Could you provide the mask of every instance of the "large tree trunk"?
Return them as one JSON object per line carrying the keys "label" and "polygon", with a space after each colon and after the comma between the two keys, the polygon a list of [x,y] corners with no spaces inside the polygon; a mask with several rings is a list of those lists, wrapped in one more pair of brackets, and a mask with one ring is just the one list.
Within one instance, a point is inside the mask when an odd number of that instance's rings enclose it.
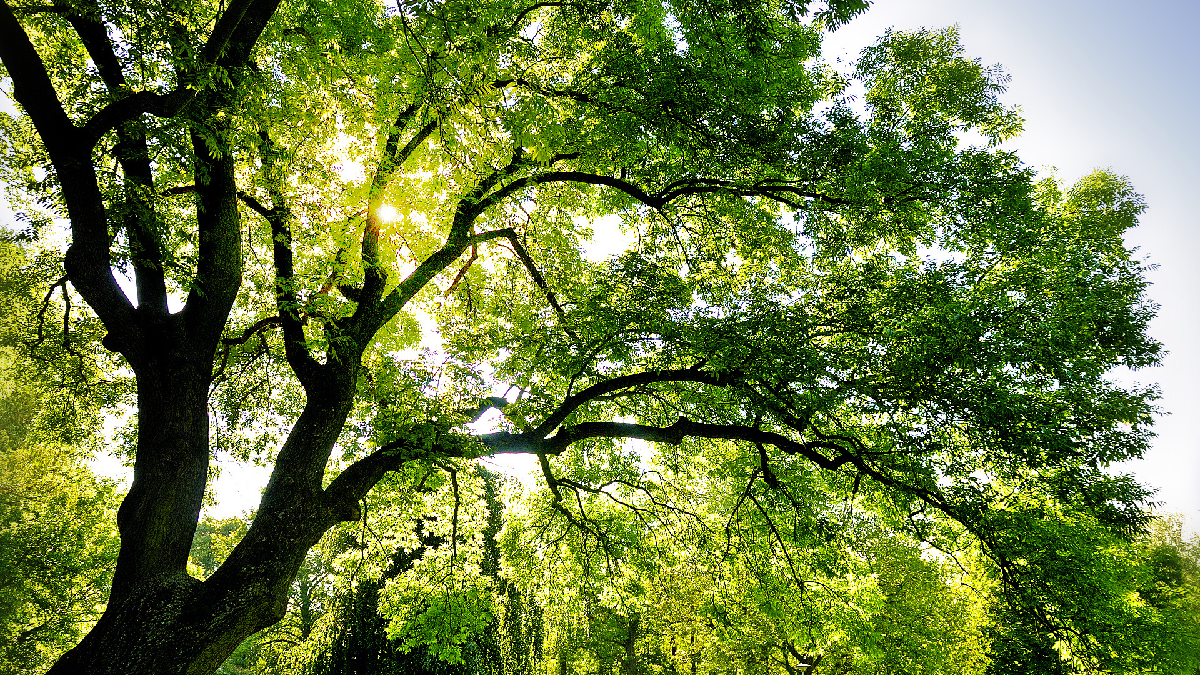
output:
{"label": "large tree trunk", "polygon": [[[213,359],[242,280],[241,226],[233,142],[226,109],[233,105],[252,50],[279,0],[235,0],[221,13],[210,35],[180,67],[176,89],[142,99],[130,97],[120,61],[99,14],[59,6],[85,47],[115,101],[85,124],[77,124],[61,104],[41,57],[9,4],[0,0],[0,58],[13,82],[13,96],[33,121],[50,157],[71,224],[72,242],[65,263],[68,278],[108,329],[103,346],[123,355],[137,376],[138,434],[133,483],[118,513],[121,546],[108,605],[96,627],[52,668],[51,673],[212,673],[245,638],[279,620],[285,612],[289,588],[308,551],[336,521],[355,518],[357,501],[393,462],[383,455],[351,472],[332,496],[322,490],[325,466],[353,402],[363,346],[389,317],[377,312],[386,277],[372,268],[348,339],[338,341],[321,364],[310,354],[296,309],[286,208],[282,202],[269,212],[274,239],[279,317],[289,360],[306,390],[306,406],[281,450],[255,521],[227,561],[203,583],[187,575],[187,562],[208,478],[209,440],[207,409]],[[183,310],[169,313],[164,270],[169,261],[154,200],[159,192],[141,119],[145,112],[171,118],[189,103],[194,176],[196,265]],[[97,142],[111,131],[119,140],[114,154],[130,189],[116,210],[104,201],[92,155]],[[129,244],[138,302],[132,301],[114,276],[112,248],[115,233],[124,233]],[[225,75],[215,87],[192,87],[189,77],[215,66]],[[467,246],[461,242],[443,256],[447,265]],[[150,108],[120,106],[147,100]]]}
{"label": "large tree trunk", "polygon": [[[302,482],[317,489],[310,500],[281,499],[278,493],[294,493],[297,481],[274,482],[251,529],[217,572],[203,582],[187,575],[187,560],[203,497],[208,465],[206,401],[207,377],[196,377],[185,367],[164,368],[160,371],[139,374],[139,456],[133,484],[119,512],[122,546],[108,607],[96,627],[52,668],[50,673],[138,674],[157,675],[212,673],[248,636],[280,620],[286,610],[289,589],[308,551],[338,518],[321,500],[319,480]],[[342,403],[308,405],[282,451],[308,455],[315,449],[331,448],[349,407],[346,392],[341,392]]]}
{"label": "large tree trunk", "polygon": [[266,597],[243,597],[201,582],[187,575],[187,561],[206,485],[209,455],[208,442],[207,395],[209,363],[170,347],[188,342],[179,335],[161,335],[163,348],[136,365],[138,388],[138,447],[132,487],[122,504],[117,518],[122,541],[109,603],[97,626],[53,667],[51,673],[173,673],[212,672],[240,641],[281,614],[281,603]]}

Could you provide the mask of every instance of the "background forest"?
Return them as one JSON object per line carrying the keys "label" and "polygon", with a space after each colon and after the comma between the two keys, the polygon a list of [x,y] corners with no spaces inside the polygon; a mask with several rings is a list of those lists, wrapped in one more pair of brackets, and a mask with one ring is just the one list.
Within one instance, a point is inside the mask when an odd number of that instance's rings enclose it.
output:
{"label": "background forest", "polygon": [[[0,671],[117,672],[691,675],[1200,673],[1200,545],[1176,516],[1153,517],[1147,489],[1109,467],[1146,452],[1157,390],[1113,381],[1109,372],[1159,364],[1144,264],[1123,242],[1146,205],[1126,178],[1100,170],[1071,185],[1036,175],[999,144],[1020,132],[1020,115],[999,101],[1007,76],[969,56],[953,29],[886,33],[842,69],[820,59],[822,36],[862,12],[867,3],[712,2],[474,3],[247,2],[215,5],[4,4],[0,20],[4,65],[19,110],[4,117],[4,179],[22,220],[0,242]],[[198,518],[220,452],[275,469],[259,511],[242,518]],[[103,444],[136,465],[128,495],[87,467]],[[536,457],[538,475],[518,481],[486,459],[511,453]],[[630,242],[627,251],[594,261],[586,249],[608,229]],[[138,409],[115,435],[105,420]]]}

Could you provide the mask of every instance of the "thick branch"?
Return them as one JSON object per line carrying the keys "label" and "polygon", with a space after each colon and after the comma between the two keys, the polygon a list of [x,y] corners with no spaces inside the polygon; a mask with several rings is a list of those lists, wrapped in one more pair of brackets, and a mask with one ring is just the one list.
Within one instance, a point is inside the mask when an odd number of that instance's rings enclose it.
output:
{"label": "thick branch", "polygon": [[[289,365],[306,390],[315,382],[321,365],[315,360],[307,347],[300,310],[298,297],[294,284],[294,270],[291,223],[294,215],[287,206],[281,190],[275,185],[269,185],[273,206],[269,209],[248,194],[239,191],[239,198],[267,220],[271,228],[273,261],[275,269],[275,296],[280,325],[283,333],[285,352]],[[265,131],[262,135],[261,158],[268,175],[272,175],[278,151]]]}
{"label": "thick branch", "polygon": [[[587,93],[575,90],[557,89],[539,86],[523,78],[510,79],[493,81],[492,86],[502,90],[511,86],[518,86],[546,96],[568,98],[580,103],[596,103],[595,99]],[[559,3],[544,3],[551,6]],[[569,3],[561,3],[565,5]]]}
{"label": "thick branch", "polygon": [[684,196],[719,193],[747,197],[760,197],[782,203],[794,208],[799,208],[803,205],[797,200],[810,199],[832,205],[849,205],[849,201],[822,193],[810,191],[784,181],[761,181],[750,185],[717,179],[691,179],[676,182],[654,193],[649,193],[628,180],[611,176],[577,171],[552,171],[515,180],[488,194],[478,196],[477,214],[525,188],[536,185],[560,182],[571,182],[609,187],[620,191],[647,207],[659,209]]}
{"label": "thick branch", "polygon": [[237,195],[240,200],[249,207],[269,222],[278,215],[277,211],[273,208],[268,208],[251,195],[243,191],[239,191]]}
{"label": "thick branch", "polygon": [[438,274],[442,272],[463,254],[472,243],[471,229],[479,215],[495,202],[483,197],[504,177],[510,175],[526,164],[522,153],[518,148],[509,164],[502,168],[494,170],[476,186],[474,190],[460,200],[446,242],[442,247],[427,258],[389,293],[373,312],[365,310],[361,304],[353,317],[360,338],[367,339],[394,315]]}
{"label": "thick branch", "polygon": [[828,449],[844,453],[844,447],[836,443],[821,440],[801,443],[777,433],[745,426],[700,423],[681,418],[676,423],[664,428],[629,423],[609,422],[586,422],[563,428],[543,444],[547,452],[559,453],[575,442],[589,438],[635,438],[655,442],[678,444],[687,437],[729,440],[737,440],[774,445],[786,453],[802,455],[822,468],[833,470],[852,460],[848,455],[840,454],[831,459],[820,453],[817,449]]}
{"label": "thick branch", "polygon": [[851,457],[839,455],[831,459],[819,453],[817,449],[830,449],[840,452],[845,450],[842,445],[827,441],[798,442],[780,434],[746,426],[699,423],[681,417],[676,423],[666,427],[619,422],[586,422],[561,428],[554,436],[545,439],[532,432],[518,433],[498,432],[481,435],[478,439],[487,449],[487,454],[559,454],[574,443],[591,438],[629,438],[677,445],[687,438],[701,438],[745,441],[773,445],[790,454],[802,455],[823,468],[835,469],[851,461]]}
{"label": "thick branch", "polygon": [[45,145],[62,188],[72,229],[72,243],[65,262],[72,283],[108,328],[114,339],[105,341],[106,346],[115,349],[128,349],[137,330],[132,304],[118,285],[112,271],[107,216],[90,155],[90,147],[63,109],[40,57],[6,1],[0,3],[0,58],[13,82],[13,96],[29,116]]}
{"label": "thick branch", "polygon": [[613,378],[590,386],[576,394],[566,398],[561,405],[530,433],[543,437],[559,426],[572,413],[582,405],[605,395],[628,388],[650,384],[668,382],[694,382],[720,386],[727,385],[731,380],[728,375],[720,375],[692,369],[678,370],[649,371]]}
{"label": "thick branch", "polygon": [[364,496],[387,472],[397,470],[406,462],[429,457],[468,457],[478,455],[471,448],[476,446],[475,441],[466,435],[442,433],[441,429],[432,424],[418,426],[406,435],[387,444],[349,466],[333,479],[324,492],[324,497],[335,510],[341,512],[345,511]]}
{"label": "thick branch", "polygon": [[[196,275],[186,301],[183,314],[190,335],[199,341],[202,350],[215,349],[242,280],[241,222],[237,207],[238,198],[234,175],[235,163],[230,150],[226,148],[215,157],[210,156],[206,139],[197,131],[192,132],[196,180],[198,239],[198,258]],[[219,128],[211,130],[223,141],[228,131]]]}
{"label": "thick branch", "polygon": [[531,183],[574,182],[611,187],[621,191],[650,208],[659,209],[682,196],[722,193],[737,196],[766,198],[797,208],[802,205],[796,200],[805,198],[833,205],[849,205],[849,201],[833,196],[808,190],[784,181],[761,181],[751,184],[745,184],[719,179],[689,179],[685,181],[678,181],[655,193],[648,193],[629,181],[609,176],[576,171],[546,172],[530,179]]}
{"label": "thick branch", "polygon": [[137,92],[106,105],[85,124],[83,136],[89,150],[107,132],[143,114],[149,114],[162,118],[174,117],[201,92],[194,84],[201,72],[217,63],[227,69],[244,66],[251,50],[277,7],[280,0],[234,0],[221,14],[201,53],[200,59],[184,76],[173,90],[164,94],[145,91]]}
{"label": "thick branch", "polygon": [[[126,211],[125,225],[131,247],[139,311],[161,316],[168,312],[165,279],[162,265],[163,247],[157,225],[158,216],[152,196],[156,194],[145,132],[138,120],[134,119],[118,125],[115,152],[126,178],[126,199],[130,206]],[[111,96],[118,99],[124,96],[127,82],[104,25],[92,14],[86,14],[68,6],[63,6],[64,14],[84,44]]]}
{"label": "thick branch", "polygon": [[47,147],[53,161],[57,164],[67,156],[82,154],[78,145],[80,134],[63,108],[41,58],[6,1],[0,3],[0,58],[13,82],[13,96],[30,117]]}
{"label": "thick branch", "polygon": [[117,96],[126,83],[121,65],[113,49],[105,27],[97,18],[97,13],[84,13],[72,6],[61,2],[57,7],[75,30],[96,67],[101,78],[112,95]]}
{"label": "thick branch", "polygon": [[674,182],[655,195],[667,203],[681,196],[722,192],[737,196],[756,196],[774,200],[796,208],[800,205],[794,198],[805,198],[833,205],[844,206],[852,204],[848,200],[805,189],[795,182],[781,180],[763,180],[748,185],[720,179],[693,178]]}
{"label": "thick branch", "polygon": [[[226,70],[240,67],[248,63],[252,51],[268,22],[276,10],[281,0],[243,0],[247,6],[240,16],[228,40],[223,43],[224,34],[215,28],[206,44],[201,62],[207,63],[209,58]],[[232,3],[225,14],[237,11]]]}
{"label": "thick branch", "polygon": [[[232,39],[237,29],[252,6],[256,4],[256,0],[232,0],[219,18],[210,35],[200,56],[201,63],[210,64],[215,63],[224,56],[224,52]],[[257,2],[260,6],[267,3]]]}
{"label": "thick branch", "polygon": [[143,114],[150,114],[156,117],[165,118],[174,117],[189,102],[196,96],[197,90],[185,87],[181,87],[165,94],[150,92],[136,92],[106,105],[86,122],[82,130],[81,139],[89,150],[109,131],[128,121],[136,118]]}
{"label": "thick branch", "polygon": [[[349,513],[354,502],[363,497],[387,472],[397,470],[408,461],[429,457],[474,457],[490,454],[528,453],[537,455],[545,463],[546,456],[560,454],[575,442],[589,438],[636,438],[649,441],[677,444],[689,437],[746,441],[773,445],[790,454],[800,454],[824,469],[837,469],[852,459],[843,453],[830,459],[817,451],[822,448],[844,453],[846,448],[836,443],[821,440],[801,443],[776,433],[738,425],[703,424],[682,418],[666,428],[620,422],[587,422],[563,428],[551,438],[543,438],[532,432],[517,434],[502,432],[487,434],[473,438],[460,434],[442,433],[430,426],[419,428],[387,444],[351,465],[333,480],[325,492],[325,497],[335,510]],[[550,486],[553,491],[557,484],[550,474]]]}

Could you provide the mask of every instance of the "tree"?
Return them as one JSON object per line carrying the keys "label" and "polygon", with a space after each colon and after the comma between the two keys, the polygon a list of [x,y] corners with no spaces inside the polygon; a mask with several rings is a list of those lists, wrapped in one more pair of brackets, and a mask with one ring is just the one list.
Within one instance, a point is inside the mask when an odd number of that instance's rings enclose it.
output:
{"label": "tree", "polygon": [[0,673],[23,673],[46,669],[61,654],[74,645],[99,616],[106,596],[110,569],[116,557],[118,543],[114,524],[117,502],[114,486],[93,476],[84,464],[66,453],[41,445],[0,448],[0,483],[4,488],[0,511],[0,639]]}
{"label": "tree", "polygon": [[[707,440],[727,441],[739,450],[724,469],[781,490],[790,478],[829,473],[832,484],[869,484],[924,537],[944,518],[977,543],[1038,625],[1085,660],[1098,649],[1037,585],[1041,569],[1011,540],[1004,511],[1017,493],[1035,486],[1068,524],[1075,516],[1127,537],[1142,523],[1142,489],[1101,469],[1146,448],[1154,391],[1104,380],[1111,367],[1153,365],[1161,350],[1144,332],[1153,308],[1143,296],[1142,268],[1121,243],[1143,205],[1124,180],[1102,172],[1061,193],[993,144],[1019,131],[1020,119],[998,101],[1004,75],[963,56],[954,31],[887,34],[845,74],[819,62],[820,33],[866,8],[863,0],[838,0],[814,14],[803,0],[761,4],[740,0],[367,3],[356,0],[236,0],[187,5],[44,2],[0,6],[0,55],[22,116],[5,119],[4,177],[29,221],[70,220],[66,275],[108,331],[102,344],[123,357],[137,381],[136,471],[117,518],[122,542],[106,610],[94,629],[51,672],[211,673],[247,636],[279,620],[308,550],[337,523],[360,518],[359,502],[384,475],[411,462],[518,452],[537,455],[555,512],[589,536],[609,540],[575,495],[636,476],[638,459],[621,442],[637,438],[695,456]],[[186,572],[212,451],[227,448],[274,464],[253,524],[221,565],[202,582]],[[596,218],[614,214],[638,241],[632,252],[598,264],[582,255]],[[446,357],[403,358],[432,321]],[[473,434],[466,424],[500,408],[499,431]]]}
{"label": "tree", "polygon": [[1150,660],[1150,664],[1164,672],[1195,673],[1200,667],[1200,585],[1200,536],[1193,532],[1190,538],[1184,539],[1183,517],[1176,514],[1159,514],[1138,543],[1143,547],[1139,559],[1141,573],[1139,594],[1149,604],[1159,609],[1163,627],[1157,638],[1161,648],[1151,658],[1157,657],[1162,666]]}

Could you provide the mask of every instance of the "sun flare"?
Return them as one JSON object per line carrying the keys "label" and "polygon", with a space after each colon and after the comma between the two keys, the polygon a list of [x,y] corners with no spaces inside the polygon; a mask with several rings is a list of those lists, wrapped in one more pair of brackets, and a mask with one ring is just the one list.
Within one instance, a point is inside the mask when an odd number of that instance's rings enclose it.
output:
{"label": "sun flare", "polygon": [[377,211],[377,216],[380,221],[384,223],[394,223],[401,219],[401,213],[394,206],[385,204],[379,207]]}

